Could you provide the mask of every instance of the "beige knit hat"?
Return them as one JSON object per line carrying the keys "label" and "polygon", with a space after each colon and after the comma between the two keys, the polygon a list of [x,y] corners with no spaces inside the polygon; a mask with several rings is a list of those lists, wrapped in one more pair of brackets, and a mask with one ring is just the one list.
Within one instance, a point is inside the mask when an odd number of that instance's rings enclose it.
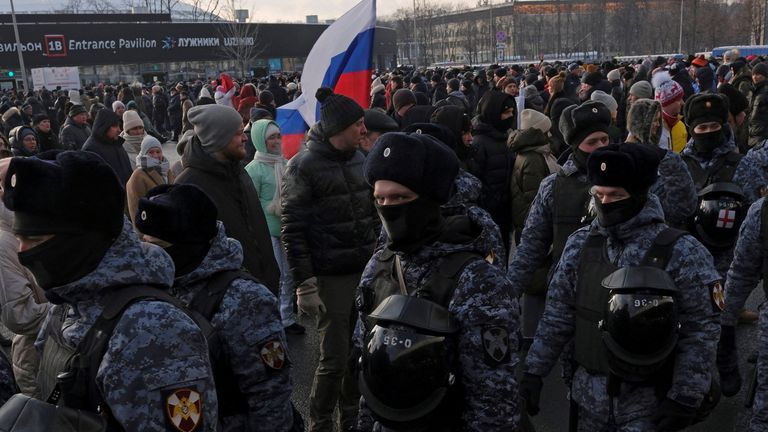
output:
{"label": "beige knit hat", "polygon": [[546,134],[551,128],[551,122],[549,118],[541,112],[531,109],[524,109],[521,113],[520,129],[525,130],[534,128],[539,130]]}
{"label": "beige knit hat", "polygon": [[137,112],[132,110],[126,110],[123,114],[123,130],[127,131],[138,126],[143,126],[143,122]]}

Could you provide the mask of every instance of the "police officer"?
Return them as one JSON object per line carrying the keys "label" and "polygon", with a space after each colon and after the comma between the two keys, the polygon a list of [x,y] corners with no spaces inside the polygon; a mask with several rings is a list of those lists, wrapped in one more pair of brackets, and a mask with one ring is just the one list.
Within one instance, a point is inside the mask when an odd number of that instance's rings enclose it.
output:
{"label": "police officer", "polygon": [[696,240],[680,231],[668,231],[658,198],[647,192],[657,178],[658,156],[648,145],[620,144],[597,150],[589,157],[588,170],[597,217],[590,226],[579,229],[569,238],[550,284],[545,310],[526,360],[520,395],[531,415],[538,414],[542,380],[551,370],[564,348],[572,342],[577,366],[570,389],[579,431],[672,431],[682,429],[690,424],[710,387],[711,372],[718,332],[716,308],[712,305],[711,292],[721,292],[718,275],[706,250]]}
{"label": "police officer", "polygon": [[[739,237],[735,248],[733,261],[727,275],[725,287],[728,297],[718,299],[726,304],[721,318],[722,330],[720,348],[725,349],[733,356],[733,360],[737,362],[735,335],[735,326],[738,314],[752,290],[761,278],[766,279],[766,266],[768,257],[765,253],[766,241],[765,227],[768,222],[765,198],[762,198],[752,204],[740,229]],[[750,432],[768,431],[768,354],[765,350],[768,346],[768,309],[762,308],[760,313],[759,328],[757,374],[757,382],[750,426]]]}
{"label": "police officer", "polygon": [[[708,249],[712,255],[717,269],[723,280],[731,263],[739,228],[750,202],[750,197],[755,197],[762,185],[755,171],[761,168],[750,159],[742,158],[736,147],[734,135],[727,123],[728,117],[728,99],[720,94],[707,93],[691,97],[685,104],[685,119],[692,136],[682,154],[698,192],[699,204],[695,213],[689,224],[689,229]],[[731,344],[735,330],[736,320],[727,315],[723,317],[722,340],[718,350],[717,364],[721,379],[722,391],[725,396],[732,396],[738,393],[741,383],[735,349]]]}
{"label": "police officer", "polygon": [[490,249],[487,228],[473,224],[465,215],[462,223],[447,223],[439,207],[449,200],[459,163],[454,153],[431,137],[421,134],[388,133],[381,136],[366,160],[365,178],[373,188],[377,209],[389,239],[387,247],[375,253],[366,268],[359,287],[358,306],[360,313],[355,343],[364,350],[361,358],[360,386],[362,397],[359,430],[376,431],[516,431],[519,421],[517,386],[514,371],[517,364],[518,303],[511,295],[511,287],[501,270],[484,259]]}
{"label": "police officer", "polygon": [[[189,316],[162,296],[162,291],[116,305],[116,301],[153,286],[167,288],[173,284],[173,260],[157,246],[141,243],[134,233],[132,225],[124,216],[124,192],[113,170],[97,155],[87,152],[48,152],[35,158],[13,158],[4,181],[4,203],[15,215],[13,229],[19,240],[19,260],[34,276],[50,302],[54,303],[39,338],[42,348],[39,379],[43,400],[62,392],[61,400],[66,406],[100,412],[108,417],[111,429],[134,431],[168,431],[187,430],[212,431],[216,429],[217,401],[206,341],[201,331]],[[74,354],[85,355],[99,367],[72,370],[82,362],[71,363]],[[104,352],[83,351],[84,340],[103,345]],[[111,320],[114,326],[107,341],[100,327]]]}
{"label": "police officer", "polygon": [[174,261],[176,272],[172,293],[190,307],[200,312],[211,310],[210,323],[216,332],[218,344],[214,358],[223,363],[215,366],[221,425],[219,431],[272,431],[279,432],[303,430],[302,420],[298,419],[294,428],[294,415],[290,399],[292,388],[285,336],[277,306],[277,300],[265,286],[240,271],[243,260],[242,247],[238,241],[227,237],[222,223],[216,220],[217,212],[216,206],[206,194],[194,185],[164,185],[153,188],[139,201],[136,224],[146,240],[162,246]]}

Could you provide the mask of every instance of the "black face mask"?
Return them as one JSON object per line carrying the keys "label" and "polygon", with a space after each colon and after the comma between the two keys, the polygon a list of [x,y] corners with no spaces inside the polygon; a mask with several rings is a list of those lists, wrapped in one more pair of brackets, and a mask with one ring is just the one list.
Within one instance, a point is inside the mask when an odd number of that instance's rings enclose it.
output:
{"label": "black face mask", "polygon": [[711,153],[725,142],[725,136],[722,128],[719,130],[702,134],[692,134],[693,138],[693,147],[698,153],[707,154]]}
{"label": "black face mask", "polygon": [[422,246],[437,238],[442,233],[443,221],[439,203],[423,198],[418,198],[405,204],[393,205],[375,205],[378,211],[384,227],[389,237],[388,247],[393,251],[409,253],[416,251]]}
{"label": "black face mask", "polygon": [[49,291],[50,289],[68,284],[81,278],[95,270],[114,241],[104,234],[97,232],[88,232],[81,234],[57,234],[49,240],[28,250],[18,253],[19,262],[33,274],[39,286],[46,291],[46,296],[51,303],[59,304],[63,302],[61,298]]}
{"label": "black face mask", "polygon": [[200,245],[196,244],[174,244],[165,248],[165,252],[173,259],[175,267],[175,277],[180,277],[190,273],[199,267],[199,266],[207,255],[210,248],[210,243]]}
{"label": "black face mask", "polygon": [[638,214],[644,206],[647,200],[647,195],[644,194],[636,196],[631,194],[629,198],[605,204],[603,204],[598,200],[594,198],[595,210],[600,225],[604,227],[611,227],[626,222]]}
{"label": "black face mask", "polygon": [[585,152],[577,147],[573,152],[573,160],[577,168],[581,171],[586,171],[587,164],[587,160],[590,154],[590,153]]}
{"label": "black face mask", "polygon": [[496,130],[505,134],[509,129],[513,129],[516,124],[515,116],[510,117],[510,118],[503,120],[500,118],[494,121],[493,125]]}

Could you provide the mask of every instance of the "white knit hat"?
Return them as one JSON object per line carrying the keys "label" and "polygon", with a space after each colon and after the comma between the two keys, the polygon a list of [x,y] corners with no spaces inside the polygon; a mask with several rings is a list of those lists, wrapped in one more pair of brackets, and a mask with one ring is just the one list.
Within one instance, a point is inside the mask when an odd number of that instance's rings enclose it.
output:
{"label": "white knit hat", "polygon": [[137,112],[132,110],[126,110],[123,114],[122,118],[123,120],[123,130],[127,131],[138,126],[143,126],[143,122]]}

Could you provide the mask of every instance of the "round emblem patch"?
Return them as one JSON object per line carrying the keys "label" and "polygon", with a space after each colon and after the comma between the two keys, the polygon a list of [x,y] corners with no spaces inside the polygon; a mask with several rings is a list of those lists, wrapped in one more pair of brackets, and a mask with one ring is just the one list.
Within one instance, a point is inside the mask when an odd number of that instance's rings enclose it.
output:
{"label": "round emblem patch", "polygon": [[596,114],[598,113],[598,109],[596,108],[594,108],[593,107],[592,112]]}
{"label": "round emblem patch", "polygon": [[606,172],[607,166],[605,162],[602,162],[600,166],[600,170],[604,172],[605,170]]}
{"label": "round emblem patch", "polygon": [[724,291],[720,282],[718,281],[713,284],[711,289],[712,293],[712,298],[713,302],[717,308],[722,312],[725,308],[725,296]]}
{"label": "round emblem patch", "polygon": [[710,101],[706,101],[708,102],[705,102],[705,107],[707,108],[711,108],[711,104],[712,105]]}
{"label": "round emblem patch", "polygon": [[140,215],[140,217],[142,221],[146,221],[147,220],[147,216],[146,211],[142,211]]}
{"label": "round emblem patch", "polygon": [[385,157],[389,157],[391,153],[391,149],[390,148],[386,148],[383,153],[384,158]]}
{"label": "round emblem patch", "polygon": [[11,177],[10,181],[11,187],[15,187],[16,185],[16,174],[13,174]]}
{"label": "round emblem patch", "polygon": [[193,389],[185,388],[175,390],[168,394],[165,400],[166,415],[169,422],[175,429],[181,432],[194,432],[202,422],[202,400],[199,393]]}

